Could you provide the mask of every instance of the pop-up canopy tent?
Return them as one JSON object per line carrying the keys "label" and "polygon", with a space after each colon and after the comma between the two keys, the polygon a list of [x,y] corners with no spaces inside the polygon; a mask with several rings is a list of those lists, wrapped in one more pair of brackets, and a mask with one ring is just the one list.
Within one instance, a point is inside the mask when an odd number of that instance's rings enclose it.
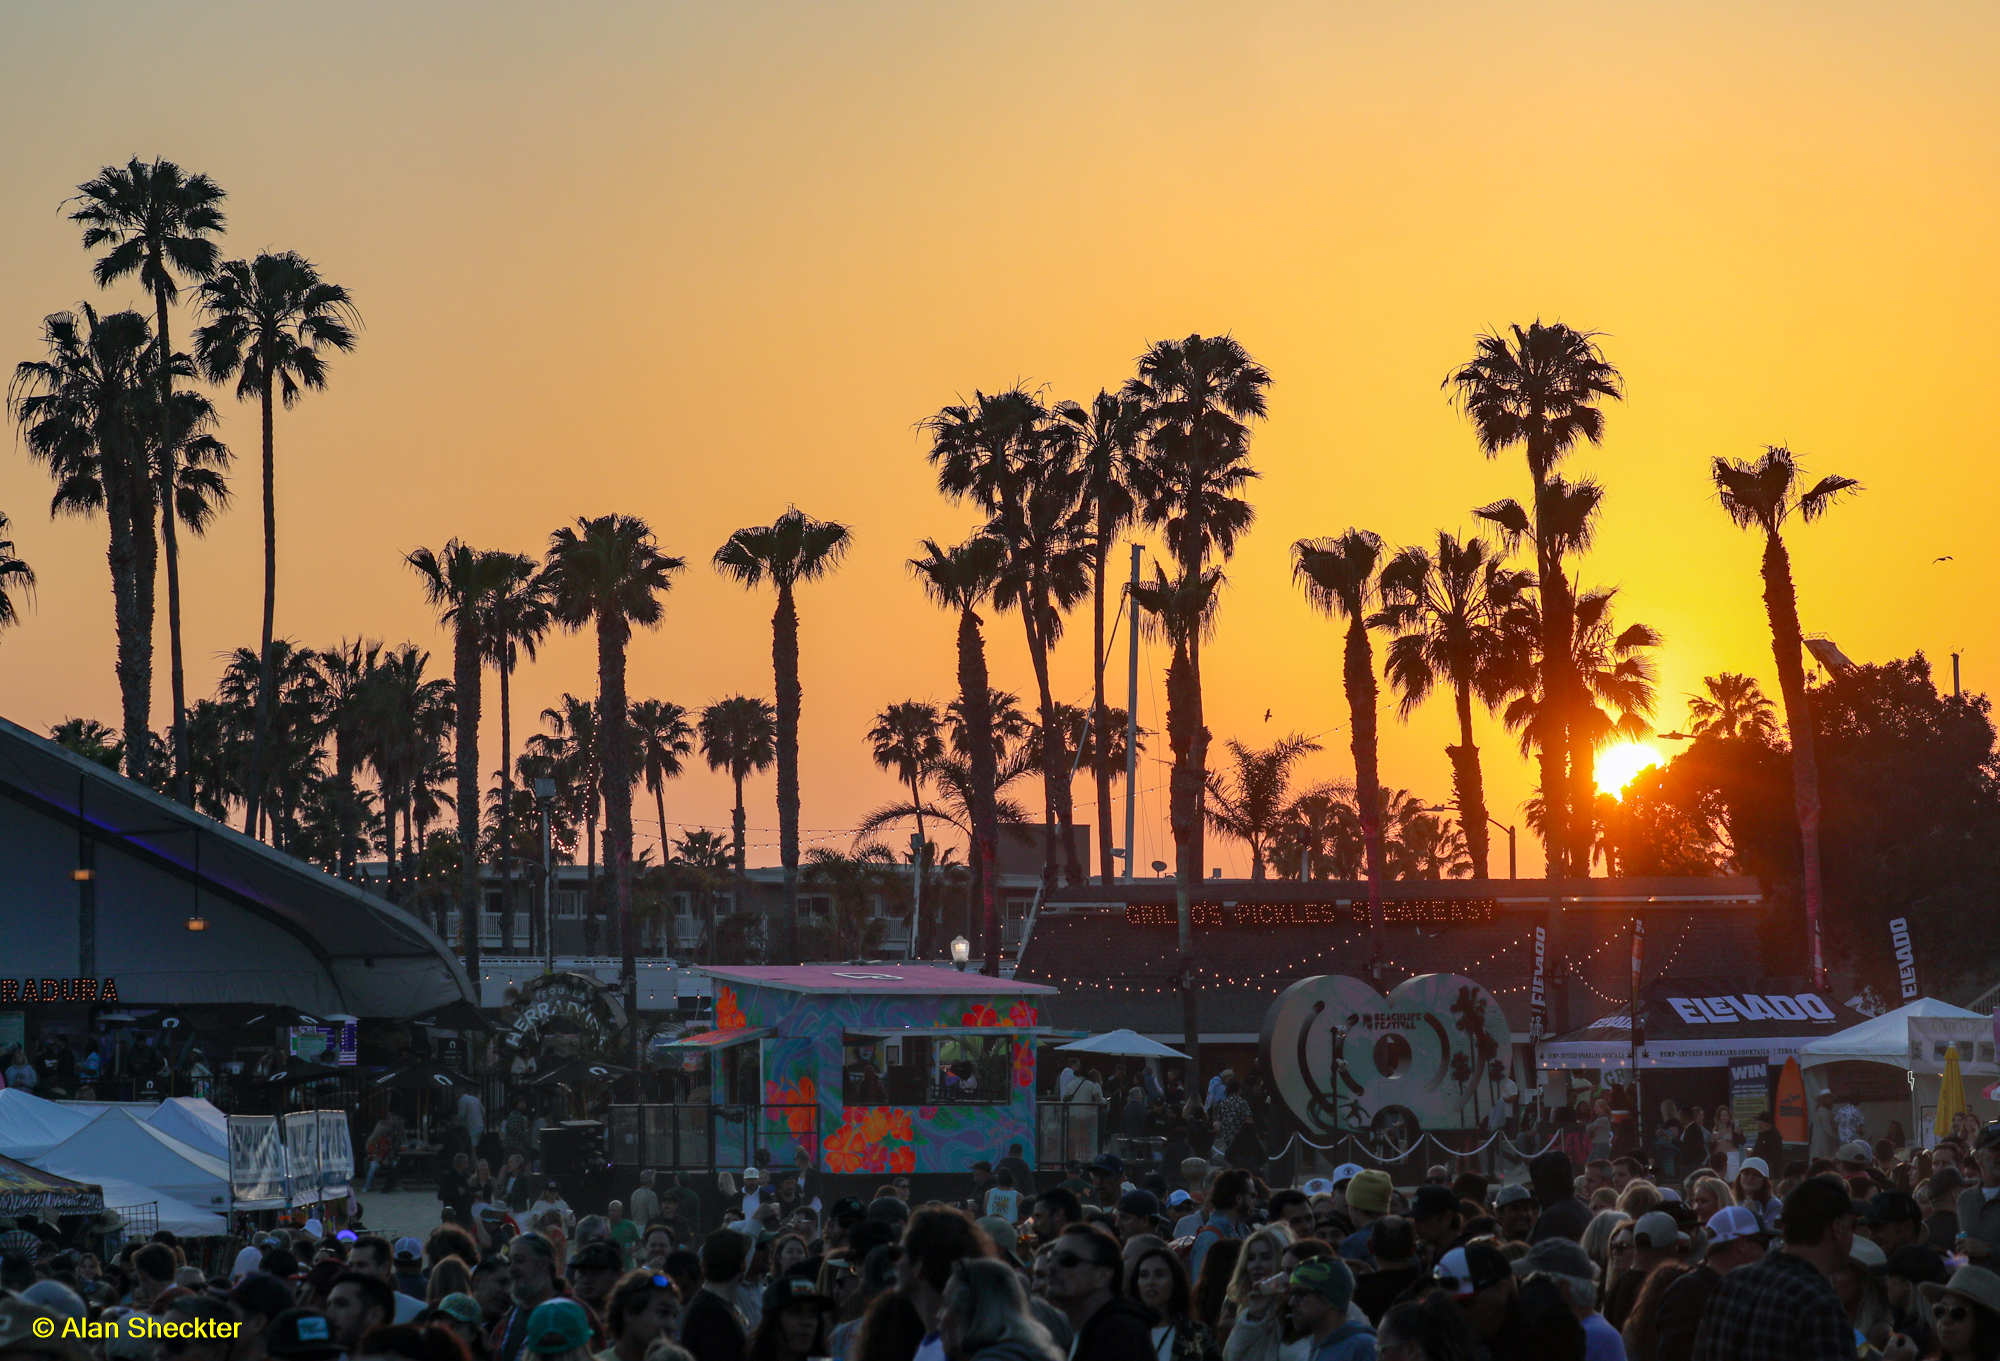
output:
{"label": "pop-up canopy tent", "polygon": [[1946,1044],[1956,1045],[1971,1107],[1984,1121],[2000,1113],[2000,1107],[1982,1094],[1996,1070],[1992,1031],[1987,1017],[1932,998],[1922,998],[1804,1046],[1797,1055],[1811,1092],[1833,1091],[1840,1100],[1854,1102],[1863,1112],[1867,1137],[1884,1137],[1890,1120],[1904,1124],[1904,1134],[1913,1146],[1931,1146],[1936,1141],[1933,1123],[1939,1096]]}
{"label": "pop-up canopy tent", "polygon": [[121,1107],[105,1110],[82,1129],[29,1162],[46,1170],[98,1184],[106,1174],[122,1178],[203,1211],[224,1209],[228,1205],[227,1163],[151,1126]]}
{"label": "pop-up canopy tent", "polygon": [[228,1152],[226,1115],[204,1098],[180,1097],[157,1102],[110,1103],[104,1102],[72,1102],[50,1103],[81,1117],[77,1122],[78,1129],[111,1108],[123,1110],[153,1127],[212,1156],[226,1161]]}
{"label": "pop-up canopy tent", "polygon": [[[1738,979],[1662,978],[1641,989],[1639,1008],[1641,1068],[1714,1068],[1755,1057],[1774,1065],[1861,1020],[1860,1014],[1795,978]],[[1622,1005],[1585,1027],[1553,1038],[1537,1047],[1538,1068],[1563,1070],[1625,1068],[1632,1062],[1632,1009]]]}
{"label": "pop-up canopy tent", "polygon": [[207,1211],[148,1187],[114,1177],[97,1178],[102,1190],[104,1207],[120,1211],[129,1221],[138,1219],[138,1214],[151,1210],[158,1220],[147,1227],[189,1236],[222,1235],[228,1231],[224,1215]]}
{"label": "pop-up canopy tent", "polygon": [[35,1159],[84,1128],[93,1117],[93,1113],[36,1097],[23,1089],[10,1087],[0,1090],[0,1155],[25,1160]]}

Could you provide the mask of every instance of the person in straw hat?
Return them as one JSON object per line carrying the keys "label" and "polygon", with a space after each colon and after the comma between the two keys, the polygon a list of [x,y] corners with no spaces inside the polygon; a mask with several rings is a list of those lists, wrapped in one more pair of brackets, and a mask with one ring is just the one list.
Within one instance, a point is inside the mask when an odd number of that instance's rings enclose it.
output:
{"label": "person in straw hat", "polygon": [[[1935,1348],[1929,1355],[1948,1361],[2000,1361],[2000,1276],[1983,1267],[1962,1266],[1943,1284],[1925,1282],[1918,1289],[1931,1309]],[[1917,1355],[1915,1344],[1899,1334],[1884,1351],[1885,1361],[1914,1361]]]}

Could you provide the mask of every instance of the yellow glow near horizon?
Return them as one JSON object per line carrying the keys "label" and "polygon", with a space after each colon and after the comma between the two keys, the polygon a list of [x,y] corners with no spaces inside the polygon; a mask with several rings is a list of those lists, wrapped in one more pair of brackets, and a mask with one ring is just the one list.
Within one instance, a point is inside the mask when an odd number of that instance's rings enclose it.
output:
{"label": "yellow glow near horizon", "polygon": [[1594,771],[1598,790],[1621,799],[1623,789],[1639,772],[1649,767],[1662,764],[1664,759],[1655,748],[1647,744],[1628,742],[1608,749],[1597,756]]}

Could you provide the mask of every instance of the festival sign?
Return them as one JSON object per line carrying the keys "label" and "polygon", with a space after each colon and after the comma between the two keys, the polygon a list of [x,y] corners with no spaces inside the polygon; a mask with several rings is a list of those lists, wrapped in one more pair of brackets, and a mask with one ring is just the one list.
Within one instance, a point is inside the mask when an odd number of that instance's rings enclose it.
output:
{"label": "festival sign", "polygon": [[1904,1004],[1917,1000],[1921,995],[1914,958],[1914,947],[1907,918],[1897,917],[1889,921],[1892,947],[1897,966],[1901,999]]}
{"label": "festival sign", "polygon": [[1630,1067],[1635,1014],[1644,1042],[1640,1047],[1641,1063],[1656,1067],[1725,1067],[1735,1061],[1753,1059],[1778,1064],[1806,1043],[1858,1023],[1863,1018],[1849,1006],[1832,1001],[1797,978],[1735,979],[1661,978],[1642,988],[1636,1008],[1624,1001],[1589,1025],[1548,1041],[1536,1053],[1540,1068],[1573,1070]]}
{"label": "festival sign", "polygon": [[1280,1098],[1306,1129],[1324,1134],[1367,1129],[1385,1130],[1401,1141],[1423,1131],[1476,1129],[1492,1108],[1510,1051],[1511,1035],[1501,1007],[1479,983],[1456,974],[1427,974],[1407,979],[1385,998],[1364,980],[1338,976],[1307,977],[1284,991],[1266,1014],[1262,1036],[1262,1057]]}
{"label": "festival sign", "polygon": [[238,1210],[262,1210],[284,1207],[286,1200],[285,1175],[285,1157],[278,1116],[227,1116],[228,1165],[232,1204]]}
{"label": "festival sign", "polygon": [[626,1014],[615,987],[590,976],[570,971],[542,974],[520,985],[513,1005],[505,1015],[502,1043],[511,1049],[538,1042],[549,1035],[560,1034],[575,1037],[580,1053],[605,1052],[626,1025]]}

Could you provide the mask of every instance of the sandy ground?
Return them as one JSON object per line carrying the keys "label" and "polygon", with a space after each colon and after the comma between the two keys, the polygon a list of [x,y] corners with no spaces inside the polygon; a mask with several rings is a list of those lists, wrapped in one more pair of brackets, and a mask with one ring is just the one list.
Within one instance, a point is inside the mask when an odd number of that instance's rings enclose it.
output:
{"label": "sandy ground", "polygon": [[403,1235],[423,1239],[440,1224],[442,1206],[433,1189],[400,1190],[394,1193],[384,1192],[379,1184],[374,1192],[358,1194],[363,1208],[362,1220],[368,1231],[382,1234],[392,1240]]}

